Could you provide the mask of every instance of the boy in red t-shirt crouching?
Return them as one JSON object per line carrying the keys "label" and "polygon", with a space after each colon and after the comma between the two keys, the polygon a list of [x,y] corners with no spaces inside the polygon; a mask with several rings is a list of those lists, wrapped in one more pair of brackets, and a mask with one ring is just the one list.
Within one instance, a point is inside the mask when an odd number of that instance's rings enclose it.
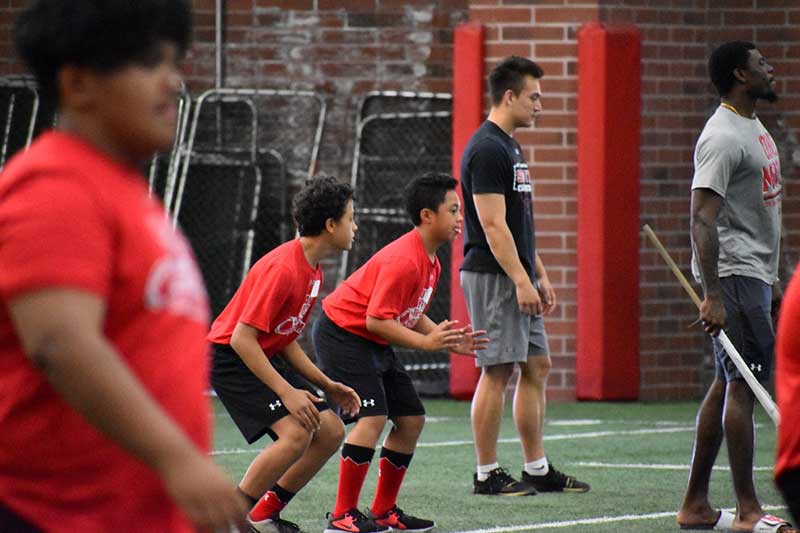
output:
{"label": "boy in red t-shirt crouching", "polygon": [[[485,345],[484,331],[473,332],[470,326],[456,328],[457,321],[445,320],[437,325],[426,314],[442,268],[435,252],[443,244],[453,241],[460,232],[462,218],[456,180],[445,174],[427,174],[411,182],[407,192],[407,211],[416,227],[379,251],[323,301],[323,314],[314,326],[312,337],[320,366],[328,375],[354,388],[361,398],[361,409],[357,418],[343,414],[348,422],[356,421],[342,449],[337,500],[325,532],[377,532],[391,529],[423,533],[435,527],[435,522],[405,514],[395,503],[424,423],[425,411],[408,374],[395,355],[390,344],[426,351],[451,351],[471,355]],[[373,504],[365,516],[358,508],[358,499],[381,432],[389,418],[394,426],[383,442],[377,490]]]}
{"label": "boy in red t-shirt crouching", "polygon": [[324,391],[327,399],[339,405],[344,412],[354,415],[359,411],[360,399],[353,389],[331,380],[314,365],[296,340],[305,327],[322,285],[321,259],[351,247],[356,228],[351,187],[331,177],[310,180],[294,199],[293,214],[300,237],[276,247],[255,263],[230,301],[212,326],[208,338],[214,345],[212,384],[220,399],[249,444],[268,434],[275,441],[256,457],[240,482],[239,489],[254,505],[248,517],[251,526],[260,533],[300,531],[297,525],[280,518],[280,512],[300,489],[307,484],[340,446],[344,435],[344,425],[315,392],[315,386]]}

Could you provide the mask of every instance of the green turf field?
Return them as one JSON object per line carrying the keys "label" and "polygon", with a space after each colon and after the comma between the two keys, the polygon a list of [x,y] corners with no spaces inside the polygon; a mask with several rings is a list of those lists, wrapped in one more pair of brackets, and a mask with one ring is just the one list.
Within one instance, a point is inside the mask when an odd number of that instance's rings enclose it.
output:
{"label": "green turf field", "polygon": [[[633,532],[678,531],[673,520],[686,484],[696,403],[589,403],[551,404],[548,408],[545,442],[548,457],[562,470],[592,484],[592,490],[584,494],[548,494],[514,499],[471,495],[474,459],[469,420],[469,403],[444,400],[427,400],[428,420],[401,492],[399,506],[408,512],[436,520],[439,532],[484,533],[506,531]],[[322,532],[325,524],[324,516],[334,504],[338,463],[338,454],[291,503],[282,515],[310,532]],[[220,404],[215,401],[215,458],[237,482],[258,450],[271,442],[267,436],[249,448]],[[762,501],[774,514],[785,515],[782,500],[770,481],[776,430],[763,411],[757,413],[756,485]],[[498,461],[517,478],[523,461],[508,409],[502,427]],[[735,506],[724,447],[712,480],[712,504],[728,508]],[[361,498],[362,509],[372,504],[378,464],[374,461]]]}

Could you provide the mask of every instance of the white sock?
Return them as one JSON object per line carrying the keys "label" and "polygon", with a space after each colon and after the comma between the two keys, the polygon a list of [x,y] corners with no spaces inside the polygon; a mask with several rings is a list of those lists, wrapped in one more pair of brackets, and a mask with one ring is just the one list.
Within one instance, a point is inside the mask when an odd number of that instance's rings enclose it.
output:
{"label": "white sock", "polygon": [[546,475],[549,471],[549,467],[548,462],[546,456],[524,464],[524,471],[530,475],[537,476],[542,476]]}
{"label": "white sock", "polygon": [[484,481],[489,478],[489,473],[495,469],[499,468],[499,463],[495,462],[487,465],[477,465],[477,477],[478,481]]}

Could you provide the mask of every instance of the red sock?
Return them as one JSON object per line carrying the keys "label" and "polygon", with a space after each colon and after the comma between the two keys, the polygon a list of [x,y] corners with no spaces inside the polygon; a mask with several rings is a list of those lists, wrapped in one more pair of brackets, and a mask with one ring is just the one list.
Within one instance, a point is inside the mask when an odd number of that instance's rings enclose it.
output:
{"label": "red sock", "polygon": [[280,513],[294,496],[295,493],[290,492],[276,484],[260,499],[250,512],[250,517],[254,522],[259,522],[269,518],[273,519],[279,516]]}
{"label": "red sock", "polygon": [[336,503],[333,512],[333,516],[339,516],[353,508],[358,508],[358,500],[374,453],[374,449],[349,444],[345,443],[342,448]]}
{"label": "red sock", "polygon": [[396,505],[397,499],[401,485],[413,454],[402,454],[388,449],[384,447],[381,453],[381,457],[379,463],[379,474],[376,493],[373,503],[370,509],[374,516],[383,516]]}

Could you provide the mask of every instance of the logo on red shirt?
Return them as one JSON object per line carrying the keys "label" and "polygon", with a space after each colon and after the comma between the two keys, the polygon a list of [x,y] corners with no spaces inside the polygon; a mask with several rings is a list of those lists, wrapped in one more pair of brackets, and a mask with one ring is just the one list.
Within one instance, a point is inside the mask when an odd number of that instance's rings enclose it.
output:
{"label": "logo on red shirt", "polygon": [[209,309],[202,277],[195,263],[188,244],[182,236],[175,231],[164,216],[159,213],[151,213],[144,222],[164,249],[164,254],[154,262],[146,281],[144,299],[145,307],[151,311],[163,311],[182,316],[201,323],[207,323],[209,319]]}
{"label": "logo on red shirt", "polygon": [[310,281],[310,290],[305,299],[297,316],[292,316],[279,323],[274,332],[281,335],[289,335],[293,333],[300,334],[304,329],[306,325],[305,318],[312,307],[319,292],[320,282],[318,279]]}
{"label": "logo on red shirt", "polygon": [[399,315],[397,319],[402,325],[408,328],[413,328],[422,316],[433,292],[433,287],[429,287],[424,289],[422,295],[419,297],[416,305],[406,310]]}

